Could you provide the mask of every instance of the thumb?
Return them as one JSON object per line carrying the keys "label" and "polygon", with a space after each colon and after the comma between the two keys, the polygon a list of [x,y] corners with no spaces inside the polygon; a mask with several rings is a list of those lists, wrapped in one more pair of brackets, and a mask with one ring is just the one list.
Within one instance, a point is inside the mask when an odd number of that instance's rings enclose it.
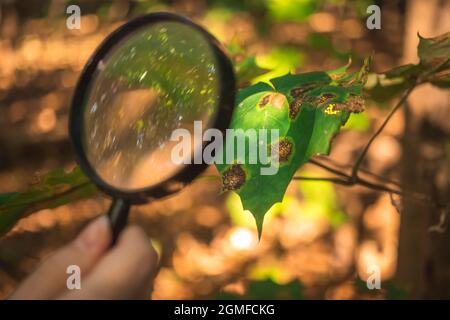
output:
{"label": "thumb", "polygon": [[111,234],[109,222],[106,216],[101,216],[89,224],[79,235],[74,241],[59,250],[42,263],[32,275],[28,277],[12,295],[9,299],[51,299],[67,290],[67,286],[66,282],[68,276],[66,272],[67,268],[71,265],[75,265],[80,268],[82,277],[88,274],[97,261],[108,248],[111,241]]}
{"label": "thumb", "polygon": [[142,229],[136,226],[128,226],[121,234],[116,245],[103,256],[83,282],[81,290],[73,290],[60,298],[67,299],[135,299],[150,298],[150,293],[152,289],[152,283],[157,269],[158,259],[156,252],[152,246],[149,239]]}

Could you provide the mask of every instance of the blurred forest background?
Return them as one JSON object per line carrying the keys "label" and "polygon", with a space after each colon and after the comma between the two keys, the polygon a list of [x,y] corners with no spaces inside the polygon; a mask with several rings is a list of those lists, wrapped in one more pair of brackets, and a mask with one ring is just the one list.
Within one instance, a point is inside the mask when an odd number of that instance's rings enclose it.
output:
{"label": "blurred forest background", "polygon": [[[238,196],[228,193],[220,194],[220,184],[206,179],[197,181],[172,198],[133,208],[130,222],[141,225],[153,240],[161,254],[161,269],[156,279],[152,299],[235,298],[346,299],[450,298],[450,232],[446,229],[447,215],[428,204],[407,201],[362,187],[337,186],[328,182],[292,181],[282,204],[275,207],[266,218],[262,239],[258,244],[254,218],[242,209]],[[373,54],[372,72],[383,72],[401,64],[417,62],[417,32],[426,37],[436,36],[450,30],[450,0],[395,0],[375,1],[381,8],[381,30],[366,29],[367,8],[374,1],[322,0],[212,0],[130,1],[0,0],[0,193],[23,190],[35,182],[37,175],[62,166],[69,170],[75,166],[74,155],[67,137],[67,121],[70,98],[81,69],[95,48],[106,35],[130,18],[147,12],[170,11],[188,16],[208,29],[239,57],[239,52],[256,57],[257,64],[270,72],[251,81],[266,80],[286,73],[334,69],[343,66],[351,55],[355,66],[360,66],[364,57]],[[372,146],[364,163],[364,168],[445,202],[450,198],[450,93],[424,84],[414,91],[406,108],[399,110]],[[100,196],[52,209],[42,210],[23,219],[6,235],[0,238],[0,298],[6,298],[46,255],[67,242],[90,220],[107,210],[109,199]],[[352,115],[345,128],[334,140],[330,160],[320,159],[343,169],[349,169],[372,133],[378,128],[396,99],[389,101],[368,101],[366,113]],[[66,25],[66,7],[71,4],[80,5],[82,16],[80,30],[67,30]],[[366,281],[370,265],[381,267],[382,290],[367,290]],[[316,166],[306,165],[301,169],[304,174],[324,175]],[[216,174],[214,167],[205,174]]]}

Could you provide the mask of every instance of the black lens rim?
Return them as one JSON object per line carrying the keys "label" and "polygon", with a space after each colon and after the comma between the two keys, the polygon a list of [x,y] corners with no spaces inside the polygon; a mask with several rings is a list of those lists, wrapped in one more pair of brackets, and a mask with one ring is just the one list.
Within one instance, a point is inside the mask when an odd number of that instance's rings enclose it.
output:
{"label": "black lens rim", "polygon": [[[156,12],[144,15],[131,20],[112,32],[98,47],[88,61],[81,73],[74,91],[69,116],[69,135],[75,151],[77,162],[85,174],[104,192],[114,198],[126,199],[135,204],[147,202],[151,199],[164,197],[178,191],[204,171],[208,165],[207,163],[194,164],[193,158],[190,165],[186,165],[173,176],[155,185],[144,188],[129,190],[118,189],[101,179],[89,162],[85,153],[82,141],[83,125],[83,107],[90,88],[90,83],[99,63],[117,43],[136,30],[160,22],[172,21],[185,24],[197,30],[204,35],[212,49],[218,64],[221,85],[217,116],[212,128],[218,129],[224,134],[230,123],[233,111],[236,91],[236,82],[232,64],[222,48],[218,40],[203,28],[185,17],[167,12]],[[203,143],[203,150],[207,145],[211,142]]]}

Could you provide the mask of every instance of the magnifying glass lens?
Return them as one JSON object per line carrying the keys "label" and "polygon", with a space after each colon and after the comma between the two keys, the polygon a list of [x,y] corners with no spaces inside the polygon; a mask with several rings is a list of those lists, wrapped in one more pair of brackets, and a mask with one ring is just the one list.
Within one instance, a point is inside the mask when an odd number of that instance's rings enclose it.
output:
{"label": "magnifying glass lens", "polygon": [[[189,25],[174,21],[166,21],[152,24],[135,30],[116,44],[111,49],[98,64],[92,78],[83,110],[82,144],[88,161],[102,180],[116,189],[131,191],[153,186],[169,178],[181,170],[184,166],[172,160],[172,149],[178,142],[169,139],[176,129],[186,129],[194,137],[194,121],[201,121],[203,130],[211,127],[215,122],[219,105],[220,88],[217,59],[212,47],[203,33]],[[190,142],[191,152],[182,155],[191,160],[195,144]]]}
{"label": "magnifying glass lens", "polygon": [[116,242],[121,231],[126,226],[130,205],[143,203],[174,193],[190,182],[204,170],[209,162],[196,161],[206,145],[202,142],[203,132],[209,128],[224,131],[230,123],[235,97],[235,79],[232,64],[213,37],[205,30],[186,18],[170,13],[151,13],[132,20],[124,24],[107,37],[89,60],[80,76],[73,97],[69,122],[69,133],[76,152],[79,165],[98,187],[113,198],[108,214],[112,232],[112,245]]}

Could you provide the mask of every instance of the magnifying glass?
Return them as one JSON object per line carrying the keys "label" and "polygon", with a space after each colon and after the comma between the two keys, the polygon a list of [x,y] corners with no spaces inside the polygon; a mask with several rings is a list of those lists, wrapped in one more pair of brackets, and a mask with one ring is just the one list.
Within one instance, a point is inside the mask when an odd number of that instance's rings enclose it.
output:
{"label": "magnifying glass", "polygon": [[235,79],[232,65],[215,38],[204,29],[186,18],[171,13],[153,13],[129,21],[110,34],[96,50],[85,66],[78,81],[72,101],[69,122],[69,133],[81,168],[101,190],[113,198],[108,214],[112,226],[113,244],[126,224],[130,206],[134,204],[140,204],[175,193],[201,173],[208,165],[203,161],[194,161],[195,154],[202,151],[208,143],[191,143],[190,152],[186,152],[186,162],[173,161],[173,148],[176,143],[170,137],[176,129],[188,130],[194,138],[194,122],[201,121],[201,129],[215,128],[224,132],[230,123],[235,97]]}

